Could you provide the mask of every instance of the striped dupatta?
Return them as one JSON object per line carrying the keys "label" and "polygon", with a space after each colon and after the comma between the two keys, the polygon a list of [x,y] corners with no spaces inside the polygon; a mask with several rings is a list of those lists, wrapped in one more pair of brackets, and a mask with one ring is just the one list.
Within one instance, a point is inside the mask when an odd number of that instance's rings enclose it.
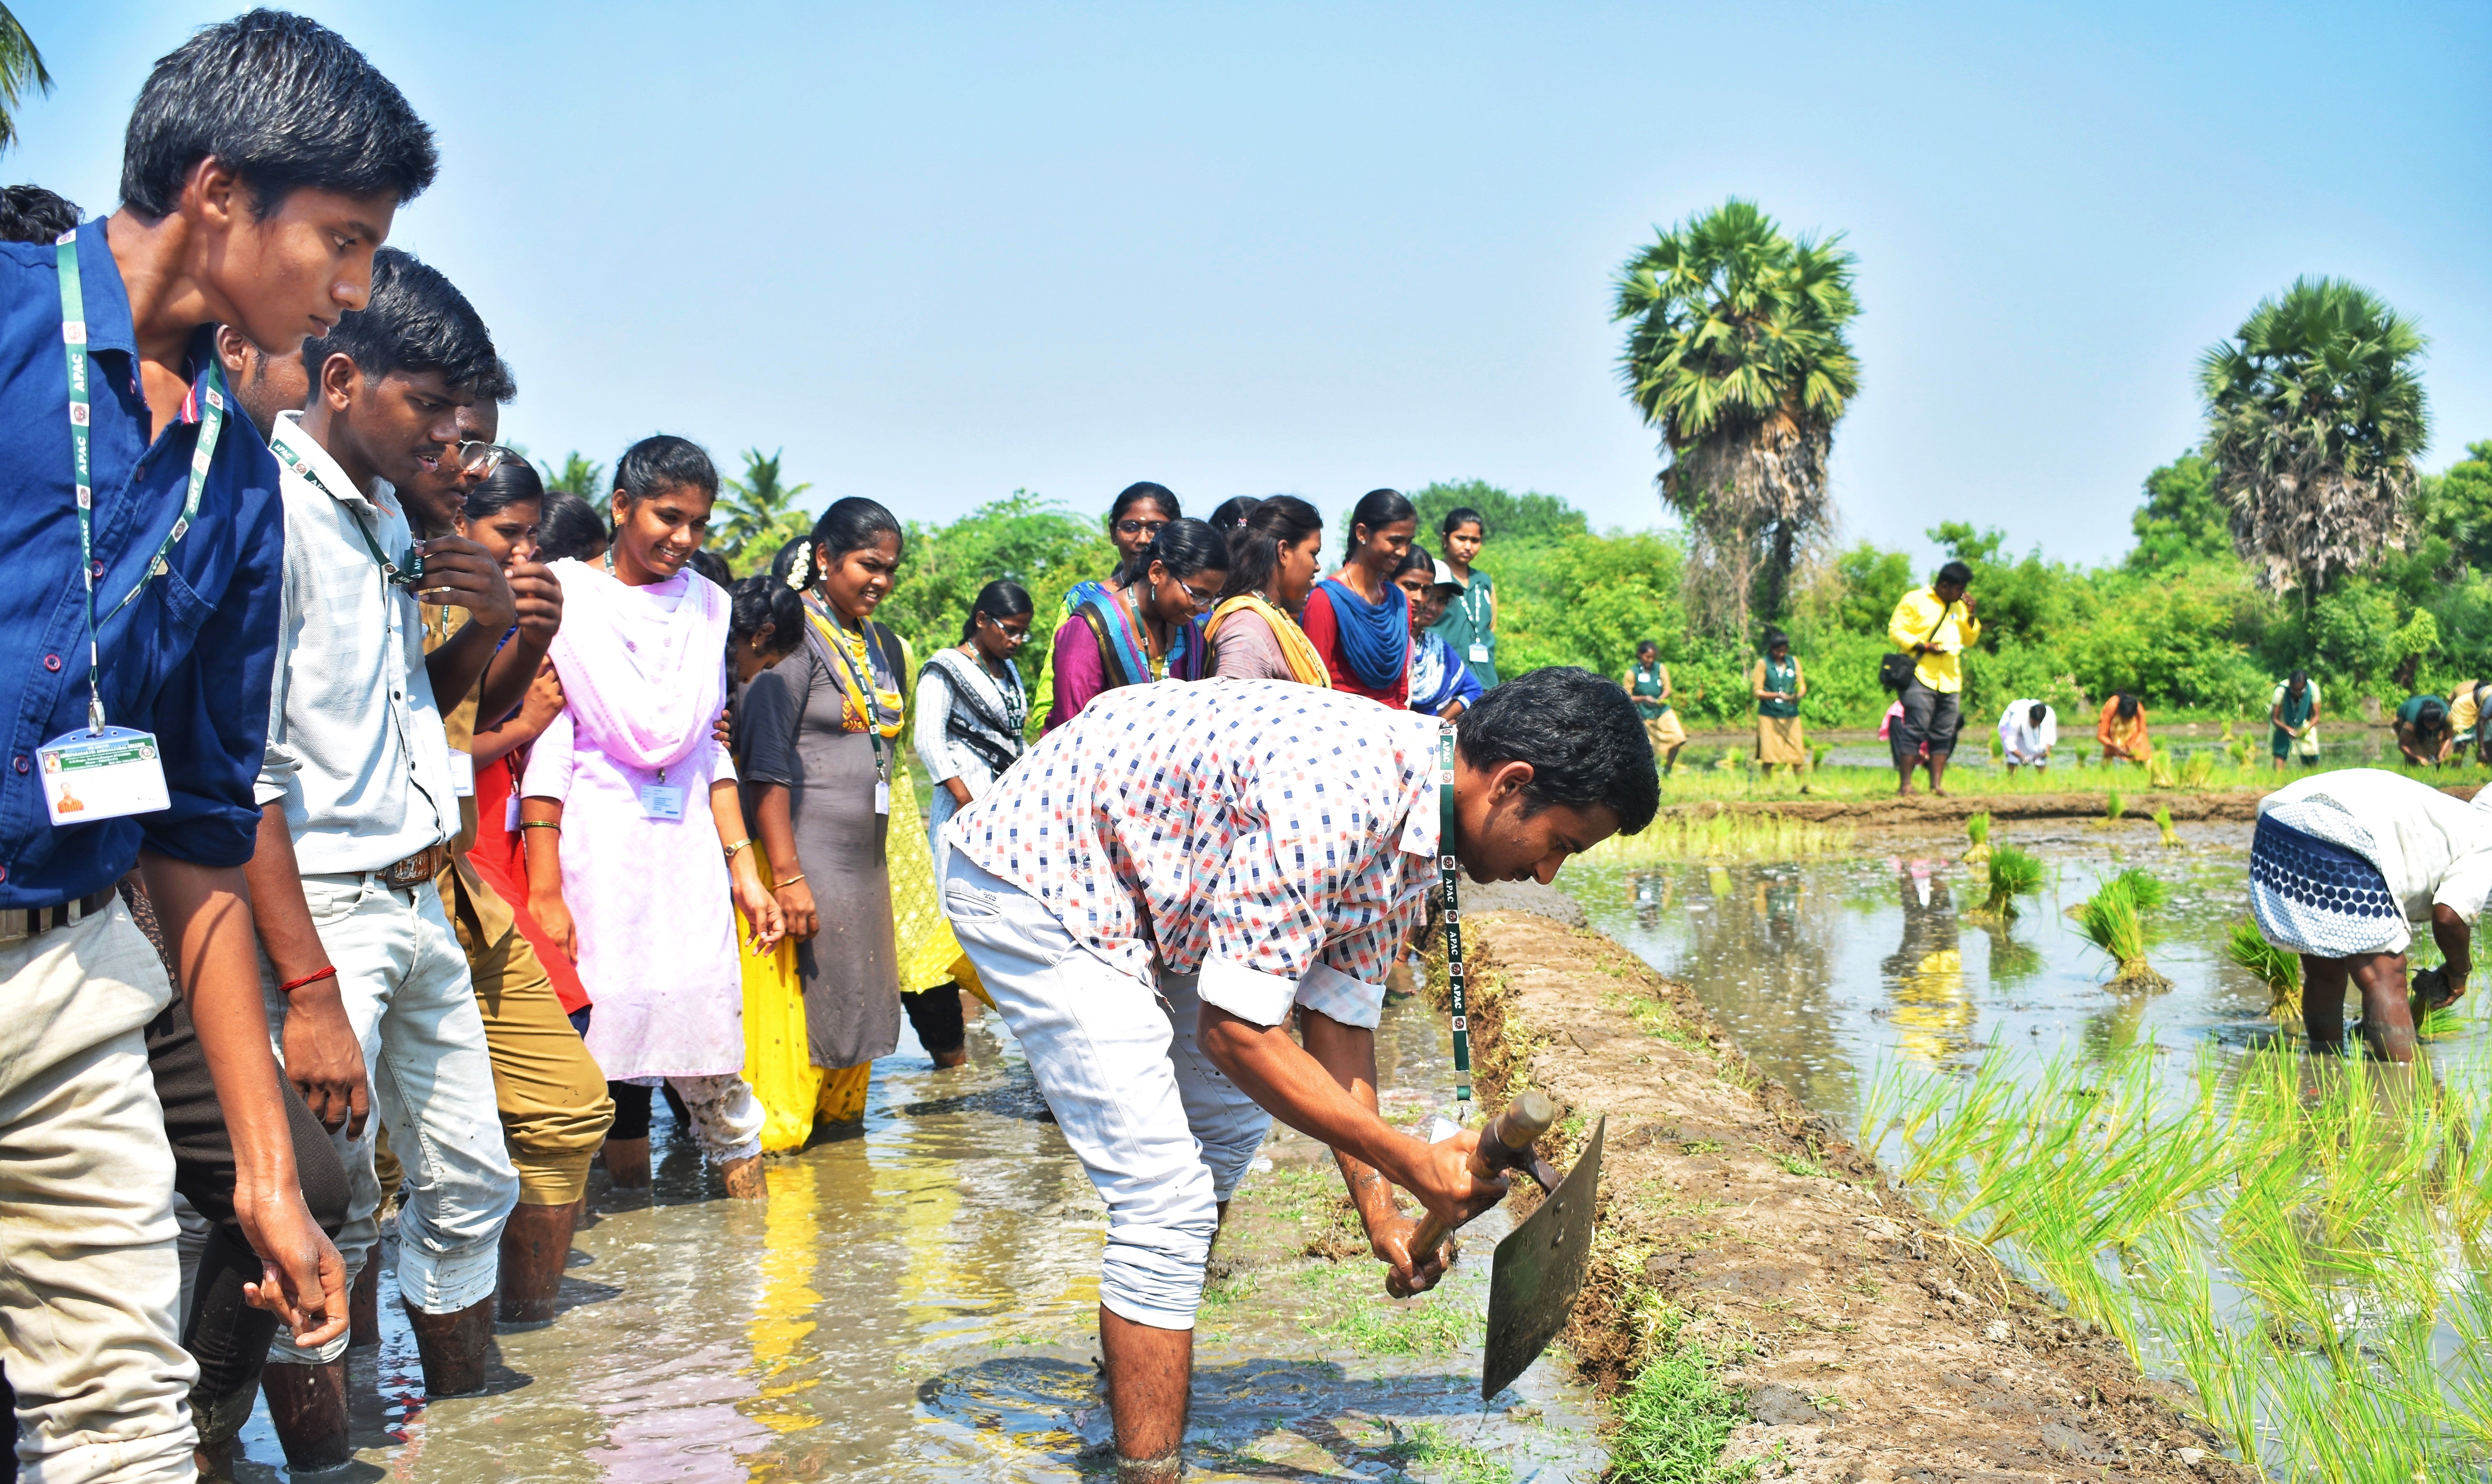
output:
{"label": "striped dupatta", "polygon": [[1149,683],[1157,679],[1200,680],[1207,667],[1208,645],[1202,623],[1191,617],[1172,627],[1171,648],[1163,669],[1154,669],[1138,615],[1129,594],[1103,590],[1077,603],[1073,611],[1083,617],[1099,640],[1108,688]]}
{"label": "striped dupatta", "polygon": [[1203,628],[1207,638],[1214,638],[1229,615],[1241,610],[1254,612],[1265,620],[1278,643],[1292,679],[1313,686],[1330,689],[1331,679],[1320,655],[1300,626],[1284,611],[1258,593],[1243,593],[1219,603]]}

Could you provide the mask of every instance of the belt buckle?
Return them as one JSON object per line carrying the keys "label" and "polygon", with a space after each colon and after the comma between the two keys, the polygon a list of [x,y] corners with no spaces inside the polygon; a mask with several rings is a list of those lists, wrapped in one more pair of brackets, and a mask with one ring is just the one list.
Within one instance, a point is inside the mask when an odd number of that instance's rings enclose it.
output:
{"label": "belt buckle", "polygon": [[426,868],[430,849],[395,862],[381,872],[383,881],[392,887],[404,888],[420,884],[433,874]]}

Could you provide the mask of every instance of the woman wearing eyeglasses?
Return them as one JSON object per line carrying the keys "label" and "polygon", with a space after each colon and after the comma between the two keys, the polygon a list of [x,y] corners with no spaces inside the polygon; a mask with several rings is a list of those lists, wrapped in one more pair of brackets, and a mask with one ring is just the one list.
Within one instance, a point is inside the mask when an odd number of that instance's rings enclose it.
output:
{"label": "woman wearing eyeglasses", "polygon": [[977,595],[958,646],[934,652],[917,677],[915,747],[935,788],[930,803],[928,831],[935,880],[941,880],[947,863],[941,830],[952,816],[976,798],[1022,755],[1029,699],[1014,656],[1026,641],[1032,620],[1032,602],[1024,589],[1007,579],[989,582]]}
{"label": "woman wearing eyeglasses", "polygon": [[1145,549],[1128,561],[1119,582],[1083,597],[1054,634],[1051,666],[1055,695],[1046,729],[1060,726],[1104,690],[1165,679],[1199,680],[1208,669],[1208,647],[1200,619],[1217,601],[1227,577],[1228,557],[1225,544],[1203,520],[1178,519],[1163,527]]}
{"label": "woman wearing eyeglasses", "polygon": [[[1126,572],[1161,530],[1183,516],[1177,495],[1160,484],[1144,481],[1127,486],[1113,500],[1105,521],[1107,534],[1116,552],[1116,562],[1106,579],[1083,579],[1068,589],[1052,623],[1070,617],[1079,604],[1124,582]],[[1045,718],[1053,715],[1055,674],[1052,663],[1041,675],[1032,703],[1033,712]]]}

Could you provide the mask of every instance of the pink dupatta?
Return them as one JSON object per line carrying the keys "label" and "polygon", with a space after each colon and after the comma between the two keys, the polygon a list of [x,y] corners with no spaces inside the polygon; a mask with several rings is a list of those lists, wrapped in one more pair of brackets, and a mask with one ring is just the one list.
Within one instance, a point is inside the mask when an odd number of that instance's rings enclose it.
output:
{"label": "pink dupatta", "polygon": [[[724,659],[730,615],[730,602],[718,586],[688,569],[664,582],[635,588],[580,561],[566,559],[550,564],[564,593],[564,619],[549,648],[578,734],[604,754],[629,766],[650,771],[677,764],[710,740],[714,720],[725,707]],[[681,594],[669,611],[665,601]]]}

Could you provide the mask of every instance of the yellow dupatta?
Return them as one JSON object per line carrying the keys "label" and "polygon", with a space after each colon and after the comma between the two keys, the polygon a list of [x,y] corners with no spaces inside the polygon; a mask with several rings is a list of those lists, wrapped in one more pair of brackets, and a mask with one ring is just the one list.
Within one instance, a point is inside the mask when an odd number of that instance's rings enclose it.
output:
{"label": "yellow dupatta", "polygon": [[1294,681],[1327,689],[1332,684],[1321,657],[1298,624],[1281,609],[1259,594],[1245,593],[1222,601],[1204,625],[1205,637],[1214,640],[1227,616],[1242,609],[1252,611],[1264,619],[1277,640]]}

